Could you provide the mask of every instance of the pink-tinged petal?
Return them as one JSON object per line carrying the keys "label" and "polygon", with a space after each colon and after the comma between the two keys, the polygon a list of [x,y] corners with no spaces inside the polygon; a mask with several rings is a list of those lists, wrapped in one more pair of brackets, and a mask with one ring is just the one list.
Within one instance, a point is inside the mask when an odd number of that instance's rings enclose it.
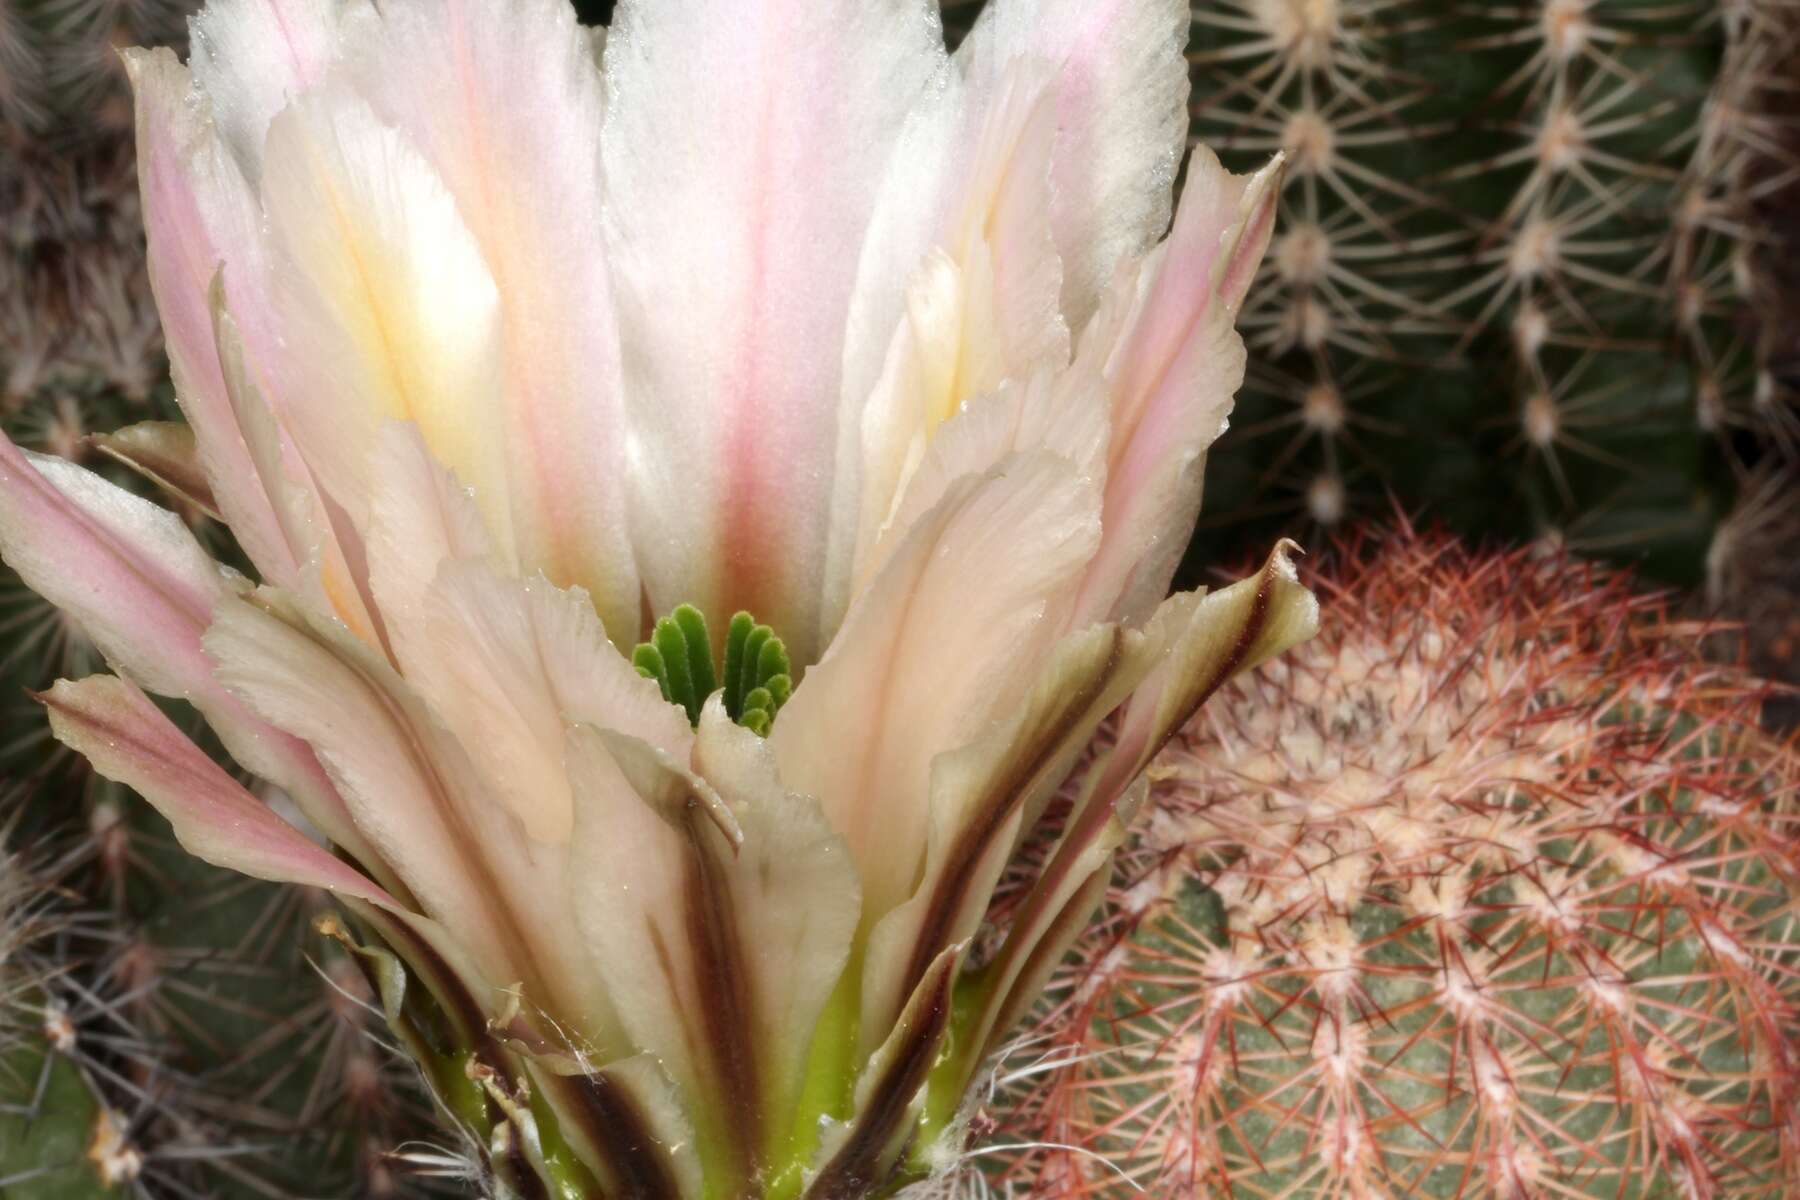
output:
{"label": "pink-tinged petal", "polygon": [[246,176],[254,182],[259,178],[265,133],[273,117],[292,99],[321,84],[339,56],[346,26],[367,18],[370,6],[363,0],[209,0],[191,22],[191,66],[195,79],[208,97],[220,131]]}
{"label": "pink-tinged petal", "polygon": [[1172,235],[1135,271],[1125,270],[1079,351],[1101,363],[1111,392],[1112,431],[1106,480],[1105,541],[1084,585],[1078,619],[1141,621],[1165,594],[1199,508],[1205,452],[1224,428],[1244,368],[1244,350],[1233,326],[1244,293],[1270,237],[1281,173],[1280,159],[1253,176],[1230,176],[1204,146],[1195,150]]}
{"label": "pink-tinged petal", "polygon": [[56,738],[83,755],[100,775],[136,790],[169,820],[182,847],[207,862],[266,880],[321,888],[390,908],[399,907],[386,891],[287,824],[202,752],[141,691],[120,677],[99,675],[77,681],[62,680],[42,696]]}
{"label": "pink-tinged petal", "polygon": [[393,890],[396,886],[357,829],[309,749],[257,719],[218,685],[200,642],[217,605],[240,588],[242,582],[211,561],[178,517],[66,461],[23,453],[0,436],[0,555],[30,586],[74,619],[118,671],[154,693],[187,699],[200,710],[242,766],[288,790],[316,826]]}
{"label": "pink-tinged petal", "polygon": [[292,587],[322,612],[333,613],[364,641],[374,646],[381,641],[365,582],[352,570],[344,542],[358,536],[324,498],[312,474],[251,376],[236,323],[224,308],[221,290],[215,283],[213,302],[216,344],[221,371],[236,420],[256,469],[258,482],[281,527],[288,549],[301,565]]}
{"label": "pink-tinged petal", "polygon": [[853,275],[880,178],[905,113],[942,57],[935,6],[918,0],[627,0],[616,11],[604,55],[608,98],[603,139],[609,239],[633,441],[628,452],[635,545],[653,611],[692,601],[710,615],[745,607],[775,627],[802,663],[821,649],[820,602],[837,451],[843,329]]}
{"label": "pink-tinged petal", "polygon": [[501,575],[479,562],[459,561],[442,566],[426,598],[422,618],[408,657],[407,676],[466,748],[494,794],[511,808],[533,838],[546,842],[567,841],[572,823],[571,792],[562,759],[567,725],[580,722],[618,731],[645,741],[685,760],[693,735],[683,710],[664,700],[656,683],[641,676],[608,640],[585,592],[552,587],[541,575],[525,582]]}
{"label": "pink-tinged petal", "polygon": [[502,552],[510,554],[511,527],[501,402],[502,346],[499,300],[492,277],[451,196],[419,153],[356,97],[336,89],[311,95],[282,111],[269,128],[264,161],[264,196],[272,245],[272,301],[282,320],[279,414],[330,497],[346,509],[358,529],[365,528],[369,505],[369,461],[383,419],[416,421],[432,453],[469,486]]}
{"label": "pink-tinged petal", "polygon": [[958,66],[972,82],[993,80],[1019,59],[1040,59],[1056,65],[1056,138],[1050,213],[1063,266],[1063,313],[1072,328],[1083,329],[1119,265],[1146,252],[1168,225],[1173,184],[1188,129],[1188,72],[1184,51],[1191,27],[1186,0],[994,0],[956,53]]}
{"label": "pink-tinged petal", "polygon": [[639,637],[640,590],[624,517],[625,432],[619,380],[619,354],[603,240],[599,145],[603,103],[600,77],[590,44],[567,1],[397,0],[382,5],[378,33],[355,53],[353,69],[358,88],[383,120],[401,129],[441,177],[481,251],[498,287],[506,357],[505,408],[515,540],[525,570],[541,570],[556,585],[586,587],[611,637],[627,648]]}
{"label": "pink-tinged petal", "polygon": [[0,437],[0,556],[34,589],[76,621],[109,661],[154,692],[192,699],[205,692],[209,680],[198,642],[216,604],[236,583],[202,548],[179,517],[65,460],[23,452]]}
{"label": "pink-tinged petal", "polygon": [[690,1102],[703,1157],[742,1178],[766,1169],[765,1154],[788,1133],[815,1025],[847,961],[857,922],[857,879],[845,845],[827,824],[816,802],[781,791],[771,755],[758,737],[731,722],[716,697],[703,715],[694,757],[717,774],[705,779],[646,743],[617,733],[578,728],[570,734],[569,762],[578,797],[575,842],[578,919],[636,1041],[661,1061]]}
{"label": "pink-tinged petal", "polygon": [[195,436],[199,459],[221,512],[251,560],[270,582],[292,583],[300,564],[264,491],[232,406],[215,348],[212,292],[221,270],[234,303],[263,324],[260,213],[250,187],[220,139],[206,102],[171,51],[127,51],[124,59],[136,96],[138,172],[146,225],[149,277],[163,329],[178,399]]}
{"label": "pink-tinged petal", "polygon": [[1096,495],[1065,460],[1042,452],[1011,459],[984,475],[962,479],[911,529],[858,599],[826,656],[808,671],[769,735],[787,787],[819,798],[831,823],[849,842],[864,885],[866,924],[871,924],[910,894],[926,848],[930,765],[940,749],[965,743],[1016,701],[1063,616],[1063,604],[1098,541]]}
{"label": "pink-tinged petal", "polygon": [[205,641],[220,680],[271,723],[312,745],[363,832],[393,866],[427,914],[456,932],[487,979],[522,983],[525,1003],[555,1013],[608,1055],[619,1052],[614,1021],[591,963],[567,950],[560,932],[570,927],[568,847],[534,842],[502,804],[483,792],[465,753],[385,661],[341,628],[291,608],[270,592],[223,603]]}

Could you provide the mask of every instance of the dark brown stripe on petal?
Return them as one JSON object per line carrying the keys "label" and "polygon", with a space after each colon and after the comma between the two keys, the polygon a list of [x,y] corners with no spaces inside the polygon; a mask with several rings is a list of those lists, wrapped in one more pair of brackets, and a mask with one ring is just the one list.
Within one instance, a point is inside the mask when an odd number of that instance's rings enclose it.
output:
{"label": "dark brown stripe on petal", "polygon": [[894,1169],[892,1151],[903,1138],[912,1103],[936,1059],[951,1014],[953,985],[961,955],[959,946],[941,952],[907,1004],[899,1032],[900,1042],[891,1049],[885,1045],[876,1057],[886,1059],[844,1143],[824,1167],[806,1193],[805,1200],[865,1200]]}
{"label": "dark brown stripe on petal", "polygon": [[521,1200],[549,1200],[550,1195],[546,1183],[538,1174],[525,1148],[522,1136],[509,1124],[506,1128],[506,1152],[503,1162],[496,1164],[496,1173],[501,1174],[509,1190],[509,1195],[515,1195]]}
{"label": "dark brown stripe on petal", "polygon": [[701,994],[700,1006],[710,1054],[722,1093],[727,1126],[737,1143],[734,1149],[745,1179],[757,1174],[763,1117],[761,1090],[753,1044],[753,1021],[746,960],[724,871],[708,840],[713,827],[704,812],[705,806],[696,799],[690,803],[686,832],[689,842],[689,866],[685,887],[685,920]]}
{"label": "dark brown stripe on petal", "polygon": [[1277,570],[1277,558],[1271,557],[1262,570],[1250,611],[1231,649],[1194,698],[1186,714],[1172,723],[1149,753],[1153,757],[1198,708],[1241,668],[1266,629]]}
{"label": "dark brown stripe on petal", "polygon": [[681,1200],[681,1193],[671,1169],[670,1152],[651,1132],[651,1124],[627,1089],[601,1072],[556,1076],[546,1071],[538,1077],[546,1088],[557,1093],[556,1113],[571,1126],[564,1134],[592,1148],[603,1160],[595,1166],[610,1177],[611,1189],[606,1200]]}
{"label": "dark brown stripe on petal", "polygon": [[1000,1040],[1021,1020],[1075,940],[1080,935],[1103,898],[1113,872],[1113,859],[1109,856],[1103,866],[1078,888],[1035,942],[998,1009],[980,1053],[970,1062],[977,1066],[997,1051]]}
{"label": "dark brown stripe on petal", "polygon": [[486,1035],[488,1018],[462,978],[426,939],[420,936],[401,919],[365,910],[361,914],[364,920],[377,927],[381,937],[401,960],[407,964],[442,1008],[467,1047],[478,1051],[484,1060],[499,1058],[484,1051],[491,1040]]}
{"label": "dark brown stripe on petal", "polygon": [[950,928],[976,874],[977,865],[1038,776],[1047,769],[1070,735],[1078,730],[1094,703],[1102,696],[1123,663],[1125,638],[1123,629],[1113,625],[1105,663],[1065,705],[1045,730],[1028,747],[1012,749],[1007,770],[989,783],[974,817],[958,834],[947,855],[920,927],[901,986],[909,990],[924,974],[952,932]]}

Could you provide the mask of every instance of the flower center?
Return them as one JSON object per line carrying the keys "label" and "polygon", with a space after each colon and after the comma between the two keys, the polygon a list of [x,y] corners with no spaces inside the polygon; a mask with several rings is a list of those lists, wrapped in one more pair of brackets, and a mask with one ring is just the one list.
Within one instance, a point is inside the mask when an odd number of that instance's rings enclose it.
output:
{"label": "flower center", "polygon": [[657,681],[666,700],[682,706],[696,726],[705,702],[715,690],[721,691],[726,712],[734,721],[766,737],[776,714],[792,692],[792,668],[785,646],[768,625],[758,624],[747,611],[734,614],[726,635],[722,662],[715,661],[706,619],[696,607],[684,604],[656,623],[651,640],[635,647],[631,660],[640,674]]}

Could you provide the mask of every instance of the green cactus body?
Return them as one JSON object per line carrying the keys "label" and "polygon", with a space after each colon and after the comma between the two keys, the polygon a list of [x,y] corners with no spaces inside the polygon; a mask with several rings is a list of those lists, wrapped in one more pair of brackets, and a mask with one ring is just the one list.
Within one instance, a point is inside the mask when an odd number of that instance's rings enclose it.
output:
{"label": "green cactus body", "polygon": [[1194,134],[1238,166],[1284,150],[1291,165],[1275,240],[1243,316],[1254,363],[1229,434],[1209,468],[1208,513],[1220,524],[1330,527],[1393,496],[1475,535],[1557,539],[1579,549],[1638,560],[1658,578],[1691,585],[1735,491],[1734,470],[1789,415],[1751,347],[1760,286],[1750,213],[1753,160],[1768,147],[1755,90],[1772,75],[1768,47],[1794,35],[1792,11],[1759,4],[1642,4],[1594,0],[1468,5],[1402,0],[1220,0],[1195,7]]}

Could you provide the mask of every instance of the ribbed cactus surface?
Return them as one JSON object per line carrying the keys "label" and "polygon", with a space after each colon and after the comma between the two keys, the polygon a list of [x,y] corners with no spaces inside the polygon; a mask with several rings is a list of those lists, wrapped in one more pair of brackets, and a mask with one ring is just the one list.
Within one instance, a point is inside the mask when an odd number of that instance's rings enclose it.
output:
{"label": "ribbed cactus surface", "polygon": [[1779,115],[1792,97],[1780,87],[1800,26],[1792,5],[1741,0],[1537,0],[1479,5],[1418,0],[1214,0],[1195,6],[1194,134],[1240,162],[1283,150],[1291,164],[1278,233],[1244,317],[1253,344],[1251,381],[1210,468],[1208,508],[1218,522],[1299,529],[1335,526],[1359,510],[1386,509],[1390,494],[1476,535],[1553,539],[1583,550],[1641,560],[1657,578],[1693,584],[1746,463],[1775,452],[1794,427],[1793,401],[1764,362],[1770,233],[1758,227],[1757,200],[1792,169]]}
{"label": "ribbed cactus surface", "polygon": [[1789,1197],[1800,1188],[1800,756],[1759,729],[1760,688],[1697,654],[1697,632],[1620,580],[1554,557],[1472,555],[1447,539],[1398,532],[1339,549],[1320,582],[1327,615],[1319,638],[1232,688],[1162,758],[1157,798],[1133,860],[1115,884],[1110,922],[1089,937],[1039,1026],[1016,1053],[1003,1132],[1051,1146],[1013,1174],[1022,1194],[1289,1197]]}

